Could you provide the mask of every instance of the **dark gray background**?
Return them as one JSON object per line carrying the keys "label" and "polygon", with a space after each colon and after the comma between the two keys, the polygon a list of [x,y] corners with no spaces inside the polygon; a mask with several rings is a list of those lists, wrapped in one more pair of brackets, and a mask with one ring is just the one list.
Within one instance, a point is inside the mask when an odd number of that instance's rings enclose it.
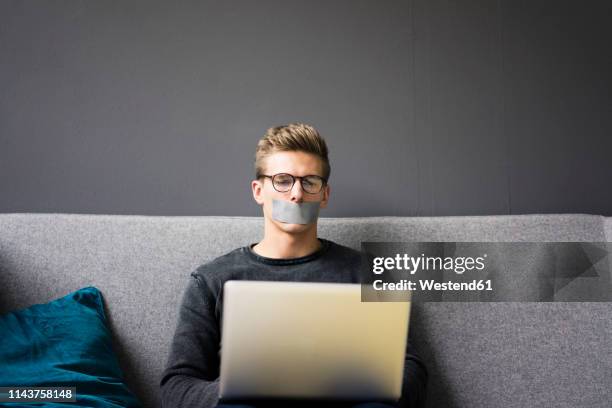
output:
{"label": "dark gray background", "polygon": [[249,192],[255,144],[267,127],[299,120],[316,126],[326,138],[331,151],[332,201],[323,216],[515,214],[534,213],[586,213],[612,215],[612,111],[611,2],[527,1],[234,1],[228,2],[12,1],[0,0],[0,212],[53,212],[186,215],[261,215]]}

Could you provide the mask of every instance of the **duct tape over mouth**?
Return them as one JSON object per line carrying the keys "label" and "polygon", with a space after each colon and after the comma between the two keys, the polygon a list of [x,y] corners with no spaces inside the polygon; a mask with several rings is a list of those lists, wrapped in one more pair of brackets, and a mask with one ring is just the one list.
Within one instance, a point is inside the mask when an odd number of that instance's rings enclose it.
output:
{"label": "duct tape over mouth", "polygon": [[283,223],[298,224],[307,224],[314,223],[318,217],[320,205],[320,201],[294,203],[289,201],[272,199],[272,218]]}

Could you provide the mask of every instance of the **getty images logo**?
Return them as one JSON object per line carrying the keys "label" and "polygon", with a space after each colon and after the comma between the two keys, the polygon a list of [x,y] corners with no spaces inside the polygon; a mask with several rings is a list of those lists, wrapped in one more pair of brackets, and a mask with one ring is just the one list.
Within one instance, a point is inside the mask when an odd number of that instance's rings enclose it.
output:
{"label": "getty images logo", "polygon": [[395,270],[403,270],[409,272],[412,276],[419,270],[451,270],[458,274],[462,274],[466,271],[476,270],[480,271],[484,269],[485,265],[484,261],[488,254],[477,257],[434,257],[422,255],[415,257],[405,254],[396,254],[396,257],[377,257],[373,258],[372,272],[375,274],[381,274],[386,271]]}

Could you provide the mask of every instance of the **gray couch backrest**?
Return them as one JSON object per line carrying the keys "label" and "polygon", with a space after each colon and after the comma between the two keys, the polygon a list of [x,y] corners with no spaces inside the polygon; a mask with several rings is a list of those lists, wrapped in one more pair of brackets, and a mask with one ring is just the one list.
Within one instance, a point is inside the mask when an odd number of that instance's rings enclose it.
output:
{"label": "gray couch backrest", "polygon": [[[45,214],[0,214],[0,313],[48,301],[91,284],[102,290],[115,337],[117,351],[129,385],[147,407],[159,407],[159,381],[175,326],[179,301],[189,273],[199,265],[240,246],[259,241],[263,233],[263,219],[248,217],[172,217]],[[416,347],[427,361],[430,374],[428,405],[451,407],[605,407],[612,399],[612,303],[556,303],[426,303],[414,305],[410,330]],[[356,248],[364,241],[484,241],[499,242],[578,241],[589,242],[612,241],[612,221],[601,216],[585,215],[526,215],[518,216],[324,218],[319,220],[319,236]]]}

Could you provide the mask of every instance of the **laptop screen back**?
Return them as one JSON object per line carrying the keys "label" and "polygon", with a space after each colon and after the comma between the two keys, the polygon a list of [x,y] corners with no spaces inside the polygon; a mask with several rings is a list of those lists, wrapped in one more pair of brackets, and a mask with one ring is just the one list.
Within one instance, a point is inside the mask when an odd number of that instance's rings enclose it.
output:
{"label": "laptop screen back", "polygon": [[220,397],[225,399],[248,398],[386,399],[397,400],[401,394],[410,309],[410,302],[361,302],[360,284],[252,281],[227,281],[224,287],[220,384]]}

